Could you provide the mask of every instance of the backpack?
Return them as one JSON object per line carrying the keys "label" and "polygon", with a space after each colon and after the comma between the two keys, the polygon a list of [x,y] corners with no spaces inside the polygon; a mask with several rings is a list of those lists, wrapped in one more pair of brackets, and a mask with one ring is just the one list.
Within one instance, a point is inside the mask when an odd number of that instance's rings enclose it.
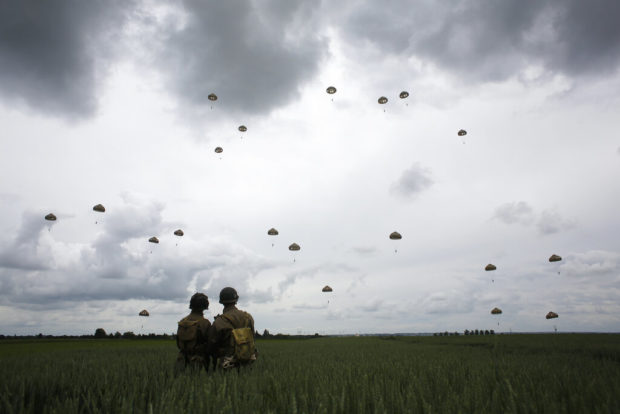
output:
{"label": "backpack", "polygon": [[[231,335],[234,345],[234,359],[241,364],[247,364],[253,362],[256,358],[255,354],[256,352],[253,333],[250,327],[246,326],[247,327],[234,328]],[[225,314],[220,316],[222,316],[235,327],[233,320]],[[245,324],[248,324],[247,319]]]}
{"label": "backpack", "polygon": [[179,349],[184,353],[192,353],[198,342],[198,326],[199,320],[191,320],[186,317],[179,321],[178,324],[177,334]]}

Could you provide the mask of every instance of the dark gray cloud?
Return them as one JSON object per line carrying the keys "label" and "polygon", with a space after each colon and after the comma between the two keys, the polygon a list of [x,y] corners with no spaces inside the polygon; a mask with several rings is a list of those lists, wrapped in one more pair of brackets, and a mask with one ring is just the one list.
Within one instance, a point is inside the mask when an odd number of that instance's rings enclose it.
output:
{"label": "dark gray cloud", "polygon": [[528,203],[521,201],[517,202],[511,202],[503,204],[496,208],[495,212],[493,217],[507,224],[512,224],[519,223],[525,225],[532,224],[535,219],[535,215],[533,209]]}
{"label": "dark gray cloud", "polygon": [[316,73],[318,66],[326,51],[326,41],[319,37],[316,12],[321,3],[309,0],[274,0],[258,3],[247,0],[215,1],[195,1],[187,0],[182,3],[187,18],[182,25],[169,25],[164,32],[157,59],[157,67],[163,71],[169,87],[181,101],[183,110],[199,113],[210,108],[211,104],[207,97],[211,93],[217,94],[219,100],[213,105],[228,112],[255,113],[267,113],[274,108],[287,103],[299,94],[299,87]]}
{"label": "dark gray cloud", "polygon": [[45,229],[51,229],[52,224],[43,220],[43,214],[32,212],[23,212],[21,225],[12,241],[6,243],[2,248],[0,252],[0,268],[17,269],[29,270],[34,271],[48,269],[53,265],[53,258],[50,251],[40,244],[41,232]]}
{"label": "dark gray cloud", "polygon": [[393,194],[399,195],[406,198],[411,198],[415,196],[432,185],[433,181],[429,170],[423,167],[418,163],[414,163],[411,167],[403,172],[401,176],[392,186],[390,190]]}
{"label": "dark gray cloud", "polygon": [[[189,288],[202,290],[204,286],[213,285],[210,295],[217,294],[223,286],[233,286],[237,288],[243,301],[262,303],[272,301],[274,297],[270,290],[250,290],[249,280],[263,270],[270,267],[269,263],[241,246],[222,240],[204,240],[175,247],[171,227],[162,221],[163,205],[156,203],[144,203],[132,201],[125,197],[124,205],[114,206],[99,224],[99,234],[92,242],[68,243],[56,240],[53,229],[49,233],[42,213],[26,213],[17,232],[3,243],[0,258],[0,303],[21,307],[39,306],[54,309],[60,304],[73,302],[138,299],[186,300]],[[148,236],[160,236],[160,244],[148,244]]]}
{"label": "dark gray cloud", "polygon": [[84,118],[93,114],[97,106],[97,89],[99,78],[105,71],[107,59],[111,57],[113,47],[117,44],[128,16],[134,6],[134,2],[122,0],[84,2],[79,0],[41,1],[32,0],[16,1],[9,0],[0,3],[0,96],[7,101],[22,103],[36,110],[68,118]]}
{"label": "dark gray cloud", "polygon": [[468,0],[446,3],[426,1],[412,3],[404,0],[390,0],[380,4],[369,2],[352,8],[350,13],[339,15],[338,22],[346,39],[355,44],[369,42],[392,54],[415,55],[472,80],[487,81],[503,80],[517,73],[528,65],[540,65],[548,70],[572,76],[615,71],[620,60],[620,26],[616,23],[620,12],[620,3],[613,0],[599,0],[584,2],[579,0],[538,2],[534,0],[492,2]]}

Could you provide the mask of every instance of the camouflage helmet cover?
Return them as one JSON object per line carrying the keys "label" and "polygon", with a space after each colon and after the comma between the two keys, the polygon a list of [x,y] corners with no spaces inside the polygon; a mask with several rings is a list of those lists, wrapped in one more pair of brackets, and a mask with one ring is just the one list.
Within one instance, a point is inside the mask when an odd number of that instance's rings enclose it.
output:
{"label": "camouflage helmet cover", "polygon": [[236,290],[234,288],[230,287],[226,287],[221,290],[219,298],[219,303],[224,304],[234,304],[238,301],[239,297]]}
{"label": "camouflage helmet cover", "polygon": [[209,305],[208,297],[204,294],[199,292],[200,293],[196,293],[191,297],[190,301],[189,308],[193,310],[203,310],[208,309]]}

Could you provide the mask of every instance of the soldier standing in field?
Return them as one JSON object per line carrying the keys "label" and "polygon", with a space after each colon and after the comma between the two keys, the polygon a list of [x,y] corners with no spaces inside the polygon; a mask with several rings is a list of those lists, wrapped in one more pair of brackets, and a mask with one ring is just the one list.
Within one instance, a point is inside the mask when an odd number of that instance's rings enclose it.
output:
{"label": "soldier standing in field", "polygon": [[217,364],[218,367],[225,370],[233,368],[239,368],[243,366],[248,366],[256,360],[258,355],[254,341],[254,321],[252,316],[248,313],[239,309],[235,306],[239,298],[235,289],[231,287],[226,287],[220,291],[219,303],[225,305],[222,314],[215,317],[214,322],[209,331],[208,339],[209,345],[209,351],[218,359]]}
{"label": "soldier standing in field", "polygon": [[210,359],[207,351],[208,347],[207,341],[209,329],[211,325],[210,321],[204,317],[203,313],[209,306],[208,297],[202,293],[196,293],[191,297],[189,307],[192,310],[190,314],[178,322],[177,337],[177,345],[180,351],[175,365],[175,372],[183,371],[187,368],[198,370],[203,368],[208,371]]}

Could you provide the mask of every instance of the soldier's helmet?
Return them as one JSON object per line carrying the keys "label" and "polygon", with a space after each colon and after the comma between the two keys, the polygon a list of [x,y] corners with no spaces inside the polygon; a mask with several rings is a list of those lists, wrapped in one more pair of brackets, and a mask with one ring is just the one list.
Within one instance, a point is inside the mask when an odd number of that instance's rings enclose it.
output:
{"label": "soldier's helmet", "polygon": [[201,293],[195,293],[191,298],[189,308],[193,310],[204,310],[208,309],[209,303],[208,298],[205,294]]}
{"label": "soldier's helmet", "polygon": [[234,288],[230,287],[226,287],[221,290],[219,298],[219,303],[224,304],[234,304],[238,301],[239,297],[236,290]]}

